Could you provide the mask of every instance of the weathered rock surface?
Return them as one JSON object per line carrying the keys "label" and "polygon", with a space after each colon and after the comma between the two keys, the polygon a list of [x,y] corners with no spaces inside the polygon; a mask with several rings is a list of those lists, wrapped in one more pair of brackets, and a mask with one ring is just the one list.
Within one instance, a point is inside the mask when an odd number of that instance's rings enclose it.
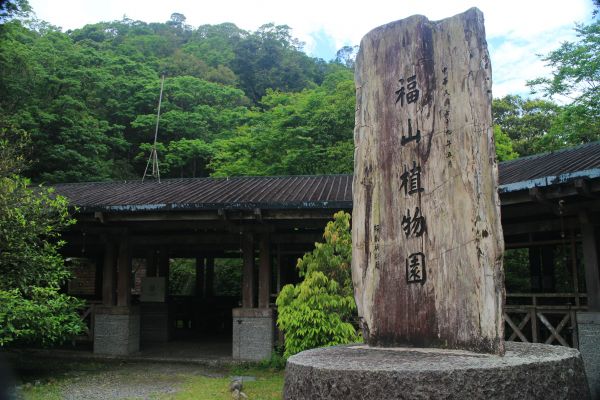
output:
{"label": "weathered rock surface", "polygon": [[355,295],[366,341],[373,346],[433,346],[502,354],[504,289],[502,263],[503,247],[491,113],[491,70],[485,37],[482,13],[475,8],[453,17],[432,23],[425,16],[414,16],[376,28],[363,38],[356,65],[357,111],[356,111],[352,266]]}
{"label": "weathered rock surface", "polygon": [[309,350],[292,357],[288,361],[285,378],[284,399],[338,400],[449,399],[570,399],[585,400],[590,398],[581,358],[577,350],[559,346],[526,343],[506,342],[506,352],[505,357],[457,350],[406,348],[370,348],[363,345],[341,346]]}

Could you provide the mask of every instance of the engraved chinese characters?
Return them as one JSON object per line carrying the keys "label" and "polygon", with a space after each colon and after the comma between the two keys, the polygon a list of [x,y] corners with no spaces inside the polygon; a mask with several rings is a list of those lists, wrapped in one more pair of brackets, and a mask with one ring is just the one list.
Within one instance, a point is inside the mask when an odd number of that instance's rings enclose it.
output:
{"label": "engraved chinese characters", "polygon": [[[417,206],[412,216],[409,208],[402,218],[401,226],[407,238],[419,238],[426,232],[426,219],[422,214],[420,208]],[[416,252],[408,255],[406,259],[406,282],[424,284],[426,279],[425,260],[425,255],[421,252]],[[404,195],[417,195],[425,190],[421,185],[421,167],[414,160],[410,171],[405,167],[404,173],[400,176],[401,182],[401,186],[404,190]],[[409,91],[405,94],[404,86],[395,92],[397,96],[395,101],[396,105],[400,102],[400,107],[404,106],[404,96],[406,96],[406,104],[414,103],[418,100],[420,91],[417,87],[416,74],[407,79],[408,84],[407,87]],[[409,117],[408,122],[408,135],[403,135],[400,142],[402,146],[409,145],[413,142],[419,143],[421,139],[421,132],[417,129],[414,135],[412,129],[412,121]],[[402,85],[405,79],[400,79],[399,81]]]}
{"label": "engraved chinese characters", "polygon": [[377,28],[363,38],[356,66],[357,105],[355,135],[355,161],[353,195],[353,244],[352,267],[356,301],[366,343],[379,346],[440,346],[503,354],[502,304],[504,299],[503,276],[501,262],[503,247],[497,190],[497,171],[491,125],[491,73],[485,40],[482,14],[477,9],[434,23],[419,15]]}

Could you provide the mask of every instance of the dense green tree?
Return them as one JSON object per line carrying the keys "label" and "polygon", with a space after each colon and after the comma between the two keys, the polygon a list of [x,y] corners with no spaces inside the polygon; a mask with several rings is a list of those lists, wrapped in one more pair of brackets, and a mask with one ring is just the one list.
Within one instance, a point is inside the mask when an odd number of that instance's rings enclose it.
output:
{"label": "dense green tree", "polygon": [[27,0],[0,0],[0,23],[12,18],[19,18],[28,16],[31,11],[31,8]]}
{"label": "dense green tree", "polygon": [[528,83],[534,92],[539,92],[550,98],[559,97],[570,101],[561,111],[553,122],[553,126],[544,141],[545,148],[554,149],[593,141],[600,140],[600,22],[596,21],[589,25],[579,25],[575,28],[578,38],[577,42],[566,42],[543,58],[552,69],[552,75],[548,78],[538,78]]}
{"label": "dense green tree", "polygon": [[261,100],[263,111],[256,110],[249,114],[249,121],[237,129],[234,136],[227,139],[216,141],[214,145],[214,155],[209,167],[214,170],[214,176],[257,175],[283,175],[337,173],[351,173],[353,169],[353,133],[355,96],[351,70],[341,69],[329,73],[322,85],[313,89],[307,89],[298,93],[271,91]]}
{"label": "dense green tree", "polygon": [[557,105],[550,101],[542,99],[526,99],[520,96],[514,95],[508,95],[502,98],[493,100],[492,108],[494,124],[498,126],[502,133],[506,134],[511,141],[514,149],[520,157],[541,152],[545,150],[544,142],[545,138],[550,132],[561,108]]}
{"label": "dense green tree", "polygon": [[[195,30],[185,24],[185,16],[175,12],[166,23],[147,23],[126,18],[118,21],[96,23],[65,33],[56,28],[38,21],[11,21],[0,27],[0,92],[0,112],[15,124],[31,133],[33,141],[33,162],[26,174],[35,181],[51,182],[120,179],[130,179],[141,176],[146,162],[139,156],[153,138],[161,74],[166,76],[159,140],[164,145],[165,176],[196,176],[209,174],[213,145],[240,136],[240,132],[275,138],[280,134],[276,129],[288,129],[272,120],[278,95],[263,96],[268,92],[297,94],[304,90],[317,90],[325,74],[336,68],[304,54],[298,41],[292,37],[290,27],[268,24],[253,32],[244,31],[232,24],[204,25]],[[309,110],[324,121],[320,131],[314,117],[307,125],[310,132],[307,144],[290,150],[279,164],[270,170],[288,173],[302,173],[310,170],[307,166],[321,160],[322,170],[328,172],[349,171],[347,133],[342,140],[335,131],[341,124],[352,123],[353,114],[327,116],[332,107],[328,102],[318,101],[295,119],[310,116]],[[337,102],[353,101],[354,94],[344,89],[343,95],[328,98]],[[297,125],[296,142],[300,143],[306,139]],[[264,175],[267,171],[254,168],[255,174]],[[270,127],[267,132],[261,132],[262,126]],[[260,117],[264,109],[270,116]],[[320,105],[328,106],[329,110],[319,109]],[[264,139],[250,137],[251,142]],[[336,161],[325,160],[335,155]],[[316,143],[313,153],[310,143]]]}
{"label": "dense green tree", "polygon": [[350,214],[340,211],[334,215],[334,220],[327,224],[324,234],[325,243],[316,243],[314,250],[298,260],[298,269],[303,281],[296,285],[285,285],[277,298],[278,314],[277,324],[285,335],[285,350],[284,354],[286,358],[299,352],[311,348],[356,342],[360,337],[352,322],[356,315],[356,306],[353,293],[350,265],[351,261],[351,249]]}
{"label": "dense green tree", "polygon": [[509,136],[504,133],[498,125],[494,125],[493,130],[495,142],[495,148],[498,161],[505,161],[513,159],[518,157],[518,153],[514,151],[512,142]]}
{"label": "dense green tree", "polygon": [[82,331],[84,326],[76,310],[82,305],[80,301],[60,292],[60,287],[70,276],[58,251],[60,244],[58,232],[73,222],[68,214],[66,199],[53,195],[51,190],[40,187],[33,189],[29,187],[29,181],[19,176],[24,160],[21,151],[29,146],[26,133],[4,122],[0,126],[0,214],[0,347],[22,343],[36,343],[46,345],[58,343]]}

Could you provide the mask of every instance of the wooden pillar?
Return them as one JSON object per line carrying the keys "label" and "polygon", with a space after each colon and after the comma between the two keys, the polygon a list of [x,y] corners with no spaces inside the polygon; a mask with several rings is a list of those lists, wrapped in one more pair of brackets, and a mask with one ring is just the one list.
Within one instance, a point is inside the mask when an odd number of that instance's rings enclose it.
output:
{"label": "wooden pillar", "polygon": [[277,293],[278,295],[281,290],[281,289],[285,283],[284,278],[284,273],[282,256],[281,251],[281,246],[279,243],[277,246],[276,262],[277,274]]}
{"label": "wooden pillar", "polygon": [[584,263],[586,282],[588,309],[590,311],[600,311],[600,277],[598,240],[595,228],[588,213],[581,213],[580,216]]}
{"label": "wooden pillar", "polygon": [[169,256],[168,246],[160,246],[159,250],[158,261],[158,277],[165,277],[165,295],[169,295],[169,272],[170,268],[169,261],[170,263]]}
{"label": "wooden pillar", "polygon": [[214,293],[214,257],[207,257],[206,260],[206,283],[205,281],[206,286],[205,289],[206,297],[209,298],[213,297]]}
{"label": "wooden pillar", "polygon": [[116,278],[117,256],[117,247],[114,242],[108,241],[105,246],[103,265],[102,292],[102,297],[103,305],[107,306],[111,306],[115,305],[116,295],[115,296],[116,288]]}
{"label": "wooden pillar", "polygon": [[103,267],[104,261],[101,257],[100,259],[94,259],[94,266],[95,270],[94,279],[94,298],[101,298],[103,293]]}
{"label": "wooden pillar", "polygon": [[268,235],[261,235],[260,242],[260,252],[259,256],[260,260],[259,279],[259,285],[258,308],[269,308],[271,275],[271,267],[270,244]]}
{"label": "wooden pillar", "polygon": [[156,252],[153,248],[152,250],[148,250],[146,254],[146,276],[149,277],[156,277],[157,275],[157,263],[158,261]]}
{"label": "wooden pillar", "polygon": [[205,266],[203,257],[196,257],[196,298],[204,298],[204,288],[205,284],[204,273],[204,266]]}
{"label": "wooden pillar", "polygon": [[118,276],[117,285],[118,289],[117,302],[117,306],[129,306],[131,302],[131,254],[130,241],[128,236],[123,236],[120,241],[119,245],[118,264]]}
{"label": "wooden pillar", "polygon": [[242,296],[242,308],[251,308],[255,307],[254,296],[254,239],[252,234],[245,234],[243,238],[242,250],[243,256],[243,273]]}

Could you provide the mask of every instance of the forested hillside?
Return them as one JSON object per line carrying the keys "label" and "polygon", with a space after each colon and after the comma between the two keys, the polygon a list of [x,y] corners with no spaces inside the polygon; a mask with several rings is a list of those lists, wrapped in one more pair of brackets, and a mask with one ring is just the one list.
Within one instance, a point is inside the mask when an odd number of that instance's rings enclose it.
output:
{"label": "forested hillside", "polygon": [[[65,32],[40,21],[11,21],[0,24],[0,127],[25,130],[32,137],[31,162],[24,173],[36,182],[88,181],[141,178],[153,141],[161,76],[165,75],[163,103],[157,146],[162,177],[351,173],[353,156],[354,90],[351,51],[342,49],[337,60],[327,61],[307,56],[287,26],[265,25],[253,32],[243,30],[230,23],[192,27],[185,24],[185,16],[175,13],[166,23],[148,23],[127,19],[111,22],[102,22]],[[504,159],[599,139],[599,128],[596,97],[591,96],[585,104],[559,106],[548,100],[527,100],[514,95],[494,101],[495,132],[498,140],[499,158]],[[588,32],[592,37],[592,59],[596,59],[597,27]],[[531,82],[545,94],[551,94],[548,81]],[[594,69],[591,79],[597,79]]]}

